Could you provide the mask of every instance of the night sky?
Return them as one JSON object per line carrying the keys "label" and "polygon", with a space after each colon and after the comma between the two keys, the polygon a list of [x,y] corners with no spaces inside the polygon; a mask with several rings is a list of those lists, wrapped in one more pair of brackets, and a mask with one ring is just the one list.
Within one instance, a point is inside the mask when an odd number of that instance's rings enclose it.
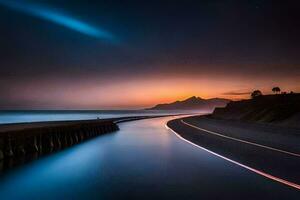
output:
{"label": "night sky", "polygon": [[254,89],[260,89],[265,93],[270,93],[273,86],[279,86],[285,91],[300,92],[300,1],[239,0],[235,1],[173,1],[92,1],[58,0],[28,1],[0,0],[0,66],[0,109],[127,109],[147,107],[159,103],[183,99],[195,95],[205,98],[218,97],[237,99],[248,98],[248,93]]}

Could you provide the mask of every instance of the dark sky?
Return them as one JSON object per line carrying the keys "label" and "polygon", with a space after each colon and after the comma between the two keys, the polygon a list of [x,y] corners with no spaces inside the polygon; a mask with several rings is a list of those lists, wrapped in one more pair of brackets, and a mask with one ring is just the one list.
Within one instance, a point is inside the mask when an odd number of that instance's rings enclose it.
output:
{"label": "dark sky", "polygon": [[[215,96],[233,98],[240,98],[239,93],[244,94],[257,88],[269,93],[271,87],[279,85],[286,91],[300,91],[300,11],[300,1],[269,1],[265,0],[233,1],[165,1],[73,1],[52,0],[48,1],[26,1],[0,0],[0,25],[1,29],[0,46],[0,109],[33,109],[94,108],[98,109],[113,108],[136,108],[151,105],[163,101],[176,100],[193,94],[207,98]],[[69,19],[73,19],[94,30],[106,32],[103,37],[85,30],[77,30]],[[6,2],[15,2],[13,6]]]}

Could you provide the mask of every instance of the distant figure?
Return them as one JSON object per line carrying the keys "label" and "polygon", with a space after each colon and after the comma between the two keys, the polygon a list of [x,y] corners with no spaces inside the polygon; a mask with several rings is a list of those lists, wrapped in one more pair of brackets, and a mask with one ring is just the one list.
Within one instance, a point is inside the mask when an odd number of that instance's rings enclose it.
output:
{"label": "distant figure", "polygon": [[281,89],[278,87],[273,87],[272,89],[273,93],[277,94],[280,93]]}
{"label": "distant figure", "polygon": [[260,90],[256,90],[252,92],[251,95],[251,96],[253,99],[257,97],[262,96],[262,92]]}

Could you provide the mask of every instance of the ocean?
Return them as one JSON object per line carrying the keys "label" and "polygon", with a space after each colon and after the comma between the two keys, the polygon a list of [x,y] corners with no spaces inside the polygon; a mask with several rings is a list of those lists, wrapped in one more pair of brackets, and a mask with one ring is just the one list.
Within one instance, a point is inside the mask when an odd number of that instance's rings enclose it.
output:
{"label": "ocean", "polygon": [[[37,110],[31,111],[28,110],[24,111],[0,111],[0,124],[20,123],[27,122],[33,122],[56,121],[80,120],[98,119],[97,118],[103,119],[121,117],[138,116],[154,116],[158,115],[177,114],[186,114],[187,111],[170,111],[148,110]],[[190,113],[193,111],[189,111],[188,113]]]}

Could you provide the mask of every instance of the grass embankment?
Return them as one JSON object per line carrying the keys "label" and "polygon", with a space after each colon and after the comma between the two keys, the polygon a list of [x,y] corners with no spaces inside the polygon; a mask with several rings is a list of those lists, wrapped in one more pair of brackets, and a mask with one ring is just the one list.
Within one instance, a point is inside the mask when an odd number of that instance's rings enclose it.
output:
{"label": "grass embankment", "polygon": [[266,95],[257,97],[253,99],[238,101],[233,101],[229,103],[225,108],[216,108],[212,115],[213,118],[224,119],[239,120],[257,122],[272,123],[276,123],[300,127],[300,93],[296,94],[290,94],[270,95]]}

